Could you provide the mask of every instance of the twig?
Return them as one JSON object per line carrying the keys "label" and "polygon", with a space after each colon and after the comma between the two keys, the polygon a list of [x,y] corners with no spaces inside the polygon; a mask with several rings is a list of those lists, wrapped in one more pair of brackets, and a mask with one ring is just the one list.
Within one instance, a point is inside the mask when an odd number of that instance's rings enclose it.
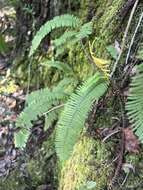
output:
{"label": "twig", "polygon": [[41,115],[45,115],[53,111],[55,111],[55,110],[65,106],[65,104],[61,104],[61,105],[56,106],[52,108],[46,112]]}
{"label": "twig", "polygon": [[129,173],[127,173],[121,185],[120,184],[120,189],[123,187],[126,182],[129,175]]}
{"label": "twig", "polygon": [[111,73],[110,78],[112,78],[119,62],[122,54],[123,53],[126,41],[126,40],[128,33],[131,23],[132,20],[137,6],[139,2],[139,0],[136,0],[136,1],[132,9],[128,22],[126,29],[124,33],[124,35],[122,41],[121,49],[117,59],[113,67],[113,69]]}
{"label": "twig", "polygon": [[120,130],[116,130],[114,131],[105,137],[102,141],[103,142],[104,142],[109,138],[115,134],[119,132],[120,132]]}
{"label": "twig", "polygon": [[142,12],[139,19],[138,23],[136,27],[132,38],[131,41],[127,55],[126,60],[125,66],[126,65],[127,65],[130,54],[131,50],[133,44],[137,33],[141,24],[143,17],[143,12]]}
{"label": "twig", "polygon": [[29,93],[30,84],[31,74],[31,67],[32,61],[33,59],[31,57],[30,62],[28,66],[28,79],[27,90],[26,95],[30,94]]}
{"label": "twig", "polygon": [[124,150],[125,142],[125,136],[123,130],[120,132],[122,133],[121,142],[121,147],[118,159],[117,169],[116,167],[115,173],[109,185],[109,188],[107,189],[112,189],[112,188],[114,185],[117,179],[122,165],[123,159]]}

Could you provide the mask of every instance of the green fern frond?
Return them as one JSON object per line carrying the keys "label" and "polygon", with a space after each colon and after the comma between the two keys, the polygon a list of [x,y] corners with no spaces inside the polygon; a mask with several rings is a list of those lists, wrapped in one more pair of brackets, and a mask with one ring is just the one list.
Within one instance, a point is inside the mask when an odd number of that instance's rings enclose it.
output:
{"label": "green fern frond", "polygon": [[43,94],[42,91],[41,89],[41,93],[42,93],[39,97],[35,98],[35,100],[30,104],[26,107],[25,108],[23,112],[22,111],[18,118],[16,124],[17,127],[21,127],[21,126],[29,128],[33,127],[31,121],[35,121],[36,120],[46,112],[54,105],[57,105],[61,99],[62,100],[65,96],[65,93],[63,92],[49,92],[43,91]]}
{"label": "green fern frond", "polygon": [[73,76],[73,72],[72,69],[69,65],[59,61],[52,60],[52,61],[49,60],[47,61],[48,60],[44,61],[40,64],[42,65],[50,67],[56,68],[62,71],[66,74],[68,75],[72,74]]}
{"label": "green fern frond", "polygon": [[39,100],[39,98],[48,99],[49,95],[50,97],[52,93],[55,94],[53,93],[57,94],[55,93],[60,93],[62,94],[65,90],[68,85],[72,82],[73,82],[73,78],[64,78],[64,79],[60,81],[57,85],[52,88],[52,90],[48,88],[46,88],[39,90],[33,92],[27,95],[26,100],[26,104],[30,105],[31,104],[34,102],[38,102]]}
{"label": "green fern frond", "polygon": [[24,110],[19,116],[17,119],[16,123],[16,127],[18,127],[21,129],[15,136],[15,145],[18,147],[24,147],[30,133],[29,129],[33,126],[32,121],[34,121],[38,119],[38,117],[42,116],[43,114],[47,116],[49,121],[48,120],[45,127],[48,127],[53,121],[57,119],[58,114],[58,110],[54,110],[47,115],[46,112],[48,112],[53,106],[58,105],[61,100],[65,102],[65,98],[69,95],[66,90],[67,86],[69,86],[69,84],[71,84],[72,79],[68,78],[64,78],[62,81],[61,80],[57,86],[56,86],[51,90],[48,88],[43,89],[33,92],[26,97],[26,103],[27,105]]}
{"label": "green fern frond", "polygon": [[29,56],[32,56],[40,44],[42,40],[47,35],[53,30],[61,27],[67,27],[76,28],[80,26],[81,24],[80,20],[76,17],[72,15],[66,14],[65,15],[57,16],[55,17],[51,20],[45,23],[36,34],[34,37],[33,41],[32,39],[32,44],[30,50]]}
{"label": "green fern frond", "polygon": [[73,149],[73,147],[77,141],[84,126],[86,118],[87,118],[88,114],[91,109],[92,105],[95,100],[98,101],[98,100],[105,92],[107,88],[107,83],[105,79],[99,74],[95,74],[95,76],[93,76],[86,81],[82,86],[77,89],[76,93],[73,93],[70,99],[65,106],[65,108],[59,120],[57,129],[56,134],[56,141],[55,145],[56,147],[56,151],[61,161],[64,161],[68,159]]}
{"label": "green fern frond", "polygon": [[51,112],[47,115],[45,117],[45,121],[44,130],[46,130],[51,126],[54,121],[58,119],[58,115],[57,111],[52,111],[54,112]]}
{"label": "green fern frond", "polygon": [[14,134],[14,142],[17,148],[18,147],[25,147],[26,145],[26,143],[28,139],[30,134],[30,130],[29,129],[21,128],[20,131]]}
{"label": "green fern frond", "polygon": [[65,33],[61,36],[53,41],[54,46],[57,48],[62,45],[66,43],[70,40],[71,42],[73,39],[74,43],[72,44],[74,44],[84,38],[89,37],[89,35],[91,35],[93,31],[93,24],[94,23],[91,22],[87,23],[81,26],[80,30],[78,31],[65,31]]}
{"label": "green fern frond", "polygon": [[77,33],[76,37],[78,41],[84,38],[89,37],[89,35],[91,35],[93,31],[93,23],[91,22],[87,23],[85,23],[81,28],[79,32]]}
{"label": "green fern frond", "polygon": [[62,35],[58,38],[53,41],[53,45],[57,48],[62,45],[66,43],[67,43],[67,41],[72,39],[74,36],[75,38],[75,36],[77,33],[77,31],[65,31],[63,35]]}
{"label": "green fern frond", "polygon": [[133,77],[132,82],[130,86],[130,90],[127,101],[126,106],[127,114],[130,121],[135,131],[135,133],[143,143],[143,65],[139,65],[137,68],[137,72],[136,76]]}

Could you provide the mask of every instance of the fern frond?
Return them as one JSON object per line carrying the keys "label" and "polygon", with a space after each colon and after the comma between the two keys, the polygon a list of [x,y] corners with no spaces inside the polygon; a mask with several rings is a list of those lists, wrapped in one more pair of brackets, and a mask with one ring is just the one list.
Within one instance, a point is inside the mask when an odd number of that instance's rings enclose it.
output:
{"label": "fern frond", "polygon": [[14,143],[16,147],[25,147],[26,145],[26,143],[28,139],[30,134],[30,130],[23,128],[21,128],[20,131],[14,134]]}
{"label": "fern frond", "polygon": [[76,28],[80,26],[81,24],[80,20],[76,17],[72,15],[66,14],[65,15],[57,16],[55,17],[51,20],[47,22],[43,25],[42,25],[40,29],[36,34],[34,37],[33,41],[32,39],[32,44],[30,50],[29,56],[32,56],[38,47],[44,37],[49,34],[52,30],[62,27],[67,27]]}
{"label": "fern frond", "polygon": [[143,141],[143,65],[139,65],[137,68],[137,72],[136,76],[133,77],[130,87],[130,91],[127,99],[126,108],[128,117],[135,131],[135,133],[139,138],[141,141],[142,143]]}
{"label": "fern frond", "polygon": [[78,41],[84,38],[89,37],[89,35],[91,35],[93,31],[93,23],[91,22],[87,23],[86,23],[83,25],[82,26],[80,30],[77,34],[76,37]]}
{"label": "fern frond", "polygon": [[58,38],[53,41],[53,45],[57,48],[62,45],[66,43],[67,43],[67,41],[73,38],[73,36],[74,38],[77,33],[77,31],[65,31],[63,35],[62,35]]}
{"label": "fern frond", "polygon": [[51,60],[46,61],[48,60],[44,61],[40,64],[42,65],[50,67],[56,68],[62,71],[66,74],[68,75],[72,74],[73,76],[73,72],[72,69],[69,65],[59,61],[52,60],[50,61]]}
{"label": "fern frond", "polygon": [[109,79],[110,74],[108,73],[110,73],[109,66],[109,61],[99,58],[97,58],[94,54],[92,48],[93,50],[93,46],[94,42],[93,41],[92,46],[89,42],[89,48],[91,56],[93,60],[93,61],[99,70],[102,71],[106,78]]}
{"label": "fern frond", "polygon": [[65,32],[62,36],[57,39],[53,41],[54,46],[57,48],[62,45],[68,42],[68,41],[74,39],[72,38],[76,38],[72,41],[74,41],[74,44],[82,39],[88,37],[91,33],[92,35],[93,30],[93,26],[92,28],[93,23],[92,22],[86,23],[83,25],[82,25],[78,33],[78,31],[65,31]]}
{"label": "fern frond", "polygon": [[57,85],[52,88],[52,90],[48,88],[41,89],[33,92],[27,95],[26,100],[26,104],[30,105],[31,104],[34,102],[38,102],[40,97],[44,99],[48,99],[49,95],[50,97],[52,93],[55,94],[53,93],[58,94],[58,93],[61,94],[66,92],[64,92],[68,85],[72,82],[73,82],[73,78],[64,78],[64,79],[60,81]]}
{"label": "fern frond", "polygon": [[[26,106],[23,112],[21,112],[21,113],[17,119],[16,123],[16,127],[19,127],[21,130],[16,134],[15,139],[16,144],[14,144],[18,147],[24,147],[26,142],[29,135],[28,130],[33,126],[31,122],[36,120],[55,105],[59,104],[59,100],[60,101],[65,98],[66,94],[63,92],[54,91],[54,92],[49,91],[49,89],[45,89],[42,91],[41,89],[39,93],[40,94],[39,98],[37,95],[38,93],[36,91],[36,97],[34,93],[32,93],[34,98],[32,102]],[[53,117],[53,114],[48,114],[49,120],[54,121],[52,120],[54,119],[49,117],[51,116]],[[22,138],[18,137],[21,136],[22,136]],[[29,97],[32,98],[32,97],[33,96]],[[28,101],[29,103],[29,100]]]}
{"label": "fern frond", "polygon": [[59,120],[57,129],[56,134],[56,141],[55,145],[56,147],[56,151],[61,161],[67,160],[69,157],[73,149],[73,147],[77,141],[84,126],[85,122],[86,119],[94,101],[98,101],[99,98],[103,95],[107,88],[107,83],[103,77],[102,78],[100,74],[95,74],[95,76],[93,76],[86,81],[82,86],[77,89],[76,93],[73,93],[70,99],[65,106],[65,108]]}
{"label": "fern frond", "polygon": [[54,121],[58,119],[58,115],[57,111],[52,111],[54,112],[51,112],[47,115],[45,117],[45,121],[44,130],[46,130],[51,126]]}
{"label": "fern frond", "polygon": [[[34,121],[36,120],[41,116],[50,110],[53,106],[58,105],[61,100],[65,102],[65,98],[71,93],[66,90],[67,86],[69,86],[73,80],[72,78],[64,78],[63,80],[59,82],[57,86],[53,87],[52,90],[48,88],[43,89],[33,92],[26,97],[26,102],[27,106],[25,108],[21,113],[17,119],[16,123],[16,127],[18,127],[21,129],[15,136],[15,142],[17,147],[23,147],[26,145],[25,143],[29,137],[30,131],[29,131],[32,126],[33,126],[32,121]],[[48,120],[45,127],[47,127],[55,120],[56,120],[58,115],[58,111],[56,110],[51,111],[53,112],[48,113]]]}

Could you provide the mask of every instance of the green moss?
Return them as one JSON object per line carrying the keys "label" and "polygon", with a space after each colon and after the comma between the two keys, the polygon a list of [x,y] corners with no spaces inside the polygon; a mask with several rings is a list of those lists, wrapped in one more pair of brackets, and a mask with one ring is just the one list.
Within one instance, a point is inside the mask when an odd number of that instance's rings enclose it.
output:
{"label": "green moss", "polygon": [[[119,31],[117,34],[117,30],[120,24],[120,20],[118,17],[119,12],[123,5],[126,1],[124,0],[102,0],[104,1],[98,0],[92,1],[92,2],[88,0],[84,0],[80,1],[81,7],[79,12],[81,12],[80,17],[84,22],[88,22],[90,20],[94,17],[94,27],[93,34],[89,40],[91,41],[95,40],[94,46],[95,50],[95,55],[100,58],[109,59],[110,61],[111,57],[106,48],[109,44],[114,44],[115,39],[121,39],[121,35]],[[69,57],[67,60],[68,63],[73,66],[75,71],[79,76],[79,78],[83,80],[93,73],[95,71],[89,62],[89,61],[79,44],[78,46],[74,47],[71,48],[69,52]],[[88,55],[89,54],[88,41],[87,41],[85,45],[86,50]]]}
{"label": "green moss", "polygon": [[97,140],[98,141],[96,141],[91,138],[85,137],[85,136],[81,138],[81,140],[75,146],[73,153],[70,159],[66,162],[61,174],[61,178],[59,190],[75,190],[77,189],[88,181],[94,181],[97,183],[96,188],[96,190],[100,190],[105,188],[108,181],[108,179],[112,171],[112,166],[108,164],[108,161],[110,157],[110,151],[108,151],[107,145],[104,144]]}

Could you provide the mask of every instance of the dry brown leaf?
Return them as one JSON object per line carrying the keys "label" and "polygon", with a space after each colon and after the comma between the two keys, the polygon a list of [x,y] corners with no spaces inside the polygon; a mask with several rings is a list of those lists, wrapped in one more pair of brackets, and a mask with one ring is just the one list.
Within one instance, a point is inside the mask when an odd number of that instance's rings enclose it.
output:
{"label": "dry brown leaf", "polygon": [[140,142],[139,141],[133,132],[131,128],[126,128],[123,130],[125,137],[125,150],[131,153],[139,153],[140,147],[139,146]]}
{"label": "dry brown leaf", "polygon": [[10,110],[11,109],[12,109],[16,107],[16,100],[13,98],[7,98],[6,101],[6,103]]}

